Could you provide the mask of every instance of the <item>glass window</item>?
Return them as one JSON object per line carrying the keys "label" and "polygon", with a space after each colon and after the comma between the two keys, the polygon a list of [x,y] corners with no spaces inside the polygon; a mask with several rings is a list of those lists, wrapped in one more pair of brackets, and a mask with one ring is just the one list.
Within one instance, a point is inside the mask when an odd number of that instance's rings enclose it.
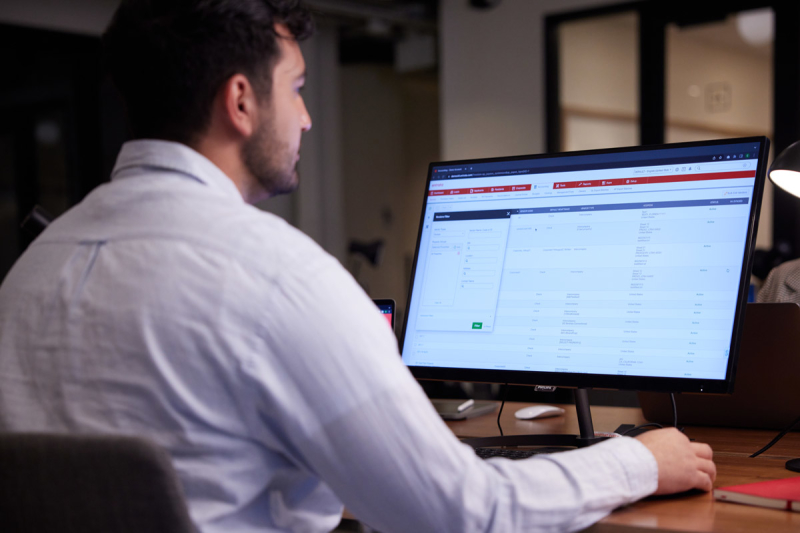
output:
{"label": "glass window", "polygon": [[[772,138],[773,100],[773,66],[774,18],[773,11],[769,8],[737,13],[717,22],[680,27],[674,24],[667,26],[666,61],[666,103],[665,141],[669,143],[735,137],[762,135]],[[772,248],[772,184],[768,181],[764,192],[757,244],[759,248]]]}
{"label": "glass window", "polygon": [[562,130],[561,148],[565,151],[639,145],[639,109],[638,98],[639,70],[638,15],[634,13],[624,13],[560,23],[558,37],[559,41],[560,103]]}

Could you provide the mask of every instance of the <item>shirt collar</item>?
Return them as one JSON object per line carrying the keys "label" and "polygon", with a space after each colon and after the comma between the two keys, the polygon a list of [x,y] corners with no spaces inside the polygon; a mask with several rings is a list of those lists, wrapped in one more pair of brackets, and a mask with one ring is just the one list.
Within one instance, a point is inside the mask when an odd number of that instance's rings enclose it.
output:
{"label": "shirt collar", "polygon": [[142,169],[171,171],[183,174],[227,196],[235,197],[243,201],[241,194],[231,179],[218,167],[204,156],[191,148],[181,143],[162,140],[144,139],[125,142],[122,147],[111,175],[112,181],[140,175]]}

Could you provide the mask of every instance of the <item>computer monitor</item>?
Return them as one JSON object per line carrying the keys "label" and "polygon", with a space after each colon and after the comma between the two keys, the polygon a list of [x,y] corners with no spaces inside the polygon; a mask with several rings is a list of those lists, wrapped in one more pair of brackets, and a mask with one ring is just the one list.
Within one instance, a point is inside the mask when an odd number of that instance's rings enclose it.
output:
{"label": "computer monitor", "polygon": [[649,391],[727,393],[732,391],[769,147],[766,137],[701,142],[555,154],[432,163],[429,168],[401,344],[403,360],[417,378],[430,379]]}

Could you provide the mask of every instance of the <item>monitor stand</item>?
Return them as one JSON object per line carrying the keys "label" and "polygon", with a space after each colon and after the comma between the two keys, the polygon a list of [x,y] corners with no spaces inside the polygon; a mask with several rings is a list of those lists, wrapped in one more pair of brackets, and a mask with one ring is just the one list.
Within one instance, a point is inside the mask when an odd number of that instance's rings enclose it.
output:
{"label": "monitor stand", "polygon": [[508,446],[558,446],[582,448],[604,440],[609,437],[596,437],[594,431],[588,397],[588,388],[577,388],[574,392],[580,435],[545,434],[541,435],[514,435],[467,439],[461,440],[474,448]]}

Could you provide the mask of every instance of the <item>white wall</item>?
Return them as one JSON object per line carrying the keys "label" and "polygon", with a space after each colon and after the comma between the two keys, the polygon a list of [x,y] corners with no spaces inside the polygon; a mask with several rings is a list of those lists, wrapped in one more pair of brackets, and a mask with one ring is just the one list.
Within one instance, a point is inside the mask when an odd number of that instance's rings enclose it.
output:
{"label": "white wall", "polygon": [[440,67],[442,120],[441,139],[443,159],[471,158],[543,152],[545,148],[544,81],[544,16],[549,13],[608,4],[608,0],[504,0],[497,7],[487,10],[472,9],[466,0],[442,0],[440,8]]}

